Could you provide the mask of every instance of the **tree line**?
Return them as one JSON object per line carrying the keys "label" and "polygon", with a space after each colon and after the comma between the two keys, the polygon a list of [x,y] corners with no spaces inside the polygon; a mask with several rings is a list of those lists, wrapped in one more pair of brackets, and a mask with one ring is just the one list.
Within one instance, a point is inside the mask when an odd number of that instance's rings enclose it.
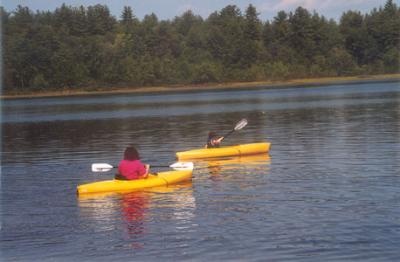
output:
{"label": "tree line", "polygon": [[300,7],[293,12],[280,11],[271,21],[261,21],[255,6],[249,5],[243,13],[236,5],[229,5],[204,19],[190,10],[170,20],[161,20],[153,13],[139,20],[130,6],[125,6],[119,19],[113,17],[106,5],[72,7],[64,4],[53,11],[40,11],[34,12],[27,7],[18,6],[15,11],[9,12],[0,7],[2,28],[3,68],[3,92],[50,90],[96,87],[125,87],[246,81],[280,80],[299,78],[392,73],[400,73],[400,9],[392,0],[388,0],[385,4],[365,14],[355,11],[344,12],[338,22]]}

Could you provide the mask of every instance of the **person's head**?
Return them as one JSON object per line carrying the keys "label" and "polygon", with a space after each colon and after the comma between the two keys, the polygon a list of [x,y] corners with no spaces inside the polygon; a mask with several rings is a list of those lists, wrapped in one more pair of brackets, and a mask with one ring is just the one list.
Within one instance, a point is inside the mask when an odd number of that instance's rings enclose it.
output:
{"label": "person's head", "polygon": [[217,136],[216,132],[210,131],[208,134],[208,138],[210,139]]}
{"label": "person's head", "polygon": [[140,158],[138,151],[133,146],[129,146],[125,149],[124,156],[124,160],[139,160]]}

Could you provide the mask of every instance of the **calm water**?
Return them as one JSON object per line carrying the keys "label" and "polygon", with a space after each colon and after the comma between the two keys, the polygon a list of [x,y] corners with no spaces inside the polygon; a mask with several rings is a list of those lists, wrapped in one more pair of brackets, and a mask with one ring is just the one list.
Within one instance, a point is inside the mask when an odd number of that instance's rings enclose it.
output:
{"label": "calm water", "polygon": [[[231,260],[246,261],[333,261],[337,260],[366,261],[399,261],[400,254],[400,83],[366,83],[350,85],[337,85],[325,87],[225,91],[164,94],[98,96],[7,100],[2,102],[1,261],[160,261],[184,260],[205,261]],[[118,163],[127,144],[135,144],[139,149],[143,160],[154,165],[166,165],[174,162],[174,152],[203,146],[209,129],[223,134],[229,130],[242,118],[247,118],[250,125],[225,140],[225,144],[271,141],[272,145],[270,155],[197,162],[192,183],[171,187],[121,194],[102,195],[90,198],[77,197],[75,191],[78,184],[111,178],[113,173],[90,173],[90,165],[95,162]]]}

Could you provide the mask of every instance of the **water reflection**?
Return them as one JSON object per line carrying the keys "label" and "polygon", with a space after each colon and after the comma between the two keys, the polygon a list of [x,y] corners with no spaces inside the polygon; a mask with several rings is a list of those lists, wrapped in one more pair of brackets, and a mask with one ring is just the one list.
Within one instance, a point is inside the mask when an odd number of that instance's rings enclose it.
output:
{"label": "water reflection", "polygon": [[271,158],[269,154],[255,154],[257,155],[240,156],[234,157],[212,158],[214,159],[201,160],[195,161],[196,169],[207,169],[210,175],[210,178],[214,180],[218,180],[222,178],[221,174],[225,172],[230,173],[233,171],[238,172],[245,175],[250,173],[257,172],[257,170],[263,170],[263,172],[269,170],[269,166],[271,163]]}
{"label": "water reflection", "polygon": [[112,198],[110,194],[79,196],[78,201],[79,199],[80,215],[84,218],[90,220],[90,223],[87,224],[90,225],[90,229],[86,229],[95,233],[102,233],[111,232],[116,230],[115,218],[116,218],[115,214],[117,213],[119,208],[119,204]]}
{"label": "water reflection", "polygon": [[194,213],[196,208],[196,204],[192,189],[192,182],[186,183],[168,187],[159,187],[153,188],[143,191],[108,193],[87,194],[79,195],[78,198],[81,216],[85,219],[95,232],[99,232],[119,230],[118,225],[123,225],[121,235],[124,240],[128,242],[130,247],[136,249],[140,249],[144,248],[144,239],[151,231],[154,221],[155,214],[165,212],[165,208],[170,209],[166,212],[173,215],[172,218],[176,224],[175,230],[180,231],[193,226]]}
{"label": "water reflection", "polygon": [[[155,193],[153,200],[152,205],[153,214],[159,212],[163,214],[161,216],[170,221],[171,226],[174,226],[174,233],[176,234],[180,232],[183,233],[187,233],[190,228],[197,227],[197,223],[194,222],[195,217],[196,205],[196,200],[193,194],[193,190],[192,181],[189,181],[183,184],[178,184],[172,187],[167,188],[176,193],[171,193],[167,191]],[[160,214],[156,215],[160,216]]]}
{"label": "water reflection", "polygon": [[[120,202],[123,220],[126,227],[127,232],[126,232],[128,236],[132,239],[138,238],[145,233],[145,221],[146,211],[149,205],[150,200],[148,194],[145,192],[138,191],[138,192],[127,193],[122,195]],[[133,247],[138,248],[142,248],[141,243],[134,243]]]}

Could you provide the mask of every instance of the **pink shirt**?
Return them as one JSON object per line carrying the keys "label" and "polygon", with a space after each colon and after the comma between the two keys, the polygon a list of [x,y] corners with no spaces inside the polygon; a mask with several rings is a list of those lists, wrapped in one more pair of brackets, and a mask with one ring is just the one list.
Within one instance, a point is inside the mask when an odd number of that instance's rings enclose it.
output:
{"label": "pink shirt", "polygon": [[132,180],[142,178],[146,173],[146,169],[144,164],[139,160],[135,160],[131,161],[127,160],[122,160],[119,164],[118,169],[119,173],[123,176],[127,178],[128,180]]}

